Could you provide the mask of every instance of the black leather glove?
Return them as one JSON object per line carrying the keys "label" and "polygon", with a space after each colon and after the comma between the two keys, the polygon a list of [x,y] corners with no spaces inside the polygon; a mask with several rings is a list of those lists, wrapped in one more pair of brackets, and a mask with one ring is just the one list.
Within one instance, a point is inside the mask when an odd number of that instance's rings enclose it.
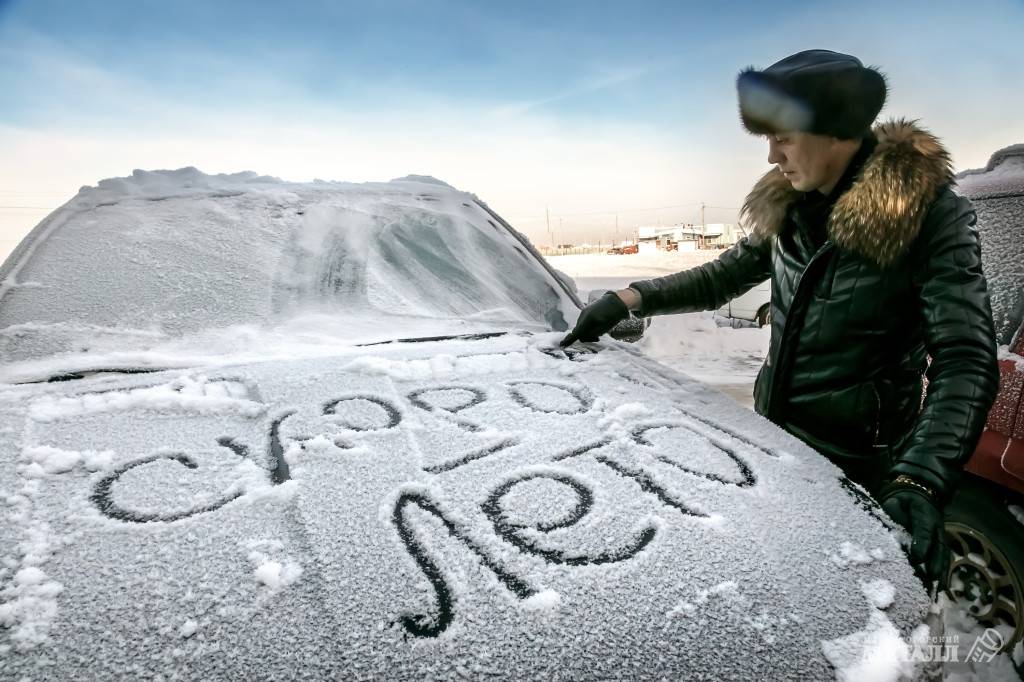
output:
{"label": "black leather glove", "polygon": [[629,317],[629,310],[621,298],[614,291],[608,291],[601,297],[583,309],[573,330],[563,338],[559,345],[566,347],[579,340],[587,342],[596,342],[600,336],[611,330],[618,322]]}
{"label": "black leather glove", "polygon": [[882,508],[891,519],[907,530],[911,537],[909,559],[915,571],[931,594],[933,588],[938,591],[945,591],[948,587],[948,577],[950,562],[950,555],[945,538],[943,510],[938,505],[935,494],[926,486],[905,475],[901,475],[881,489],[879,498]]}

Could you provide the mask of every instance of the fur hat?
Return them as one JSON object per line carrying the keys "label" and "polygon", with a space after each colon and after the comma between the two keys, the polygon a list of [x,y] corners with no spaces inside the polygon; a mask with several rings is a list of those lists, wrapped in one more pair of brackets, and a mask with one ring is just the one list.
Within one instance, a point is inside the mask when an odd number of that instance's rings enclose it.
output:
{"label": "fur hat", "polygon": [[808,50],[789,56],[760,72],[752,67],[741,72],[737,79],[740,113],[746,130],[754,134],[800,131],[846,139],[857,139],[865,134],[880,111],[886,99],[887,89],[884,77],[877,69],[866,67],[855,57],[826,50]]}

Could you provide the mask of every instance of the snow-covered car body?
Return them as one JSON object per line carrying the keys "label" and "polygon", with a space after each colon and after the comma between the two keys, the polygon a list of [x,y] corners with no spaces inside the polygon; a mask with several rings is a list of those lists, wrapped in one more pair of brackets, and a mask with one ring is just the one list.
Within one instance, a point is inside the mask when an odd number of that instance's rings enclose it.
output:
{"label": "snow-covered car body", "polygon": [[[203,331],[153,301],[147,337],[112,316],[67,324],[20,305],[21,322],[8,324],[0,408],[0,490],[7,505],[0,523],[0,672],[4,677],[233,679],[354,678],[421,679],[493,676],[512,679],[828,677],[836,668],[855,674],[866,650],[881,654],[890,668],[908,669],[905,640],[918,628],[928,602],[877,507],[823,458],[726,397],[615,342],[569,351],[553,350],[559,325],[570,322],[572,300],[533,253],[516,256],[521,288],[543,292],[550,328],[515,309],[471,321],[436,311],[428,321],[373,308],[364,284],[385,277],[356,267],[332,290],[361,302],[354,312],[295,277],[294,235],[281,233],[278,254],[264,253],[263,269],[285,268],[294,316],[254,298],[233,309],[223,296],[239,291],[231,266],[207,275],[225,290],[205,290],[234,326],[207,312],[220,331]],[[77,205],[48,236],[7,266],[13,292],[57,288],[60,230],[69,230],[64,248],[74,253],[73,230],[103,213]],[[237,206],[273,205],[263,181],[239,181],[232,197],[177,191],[173,212],[181,222],[212,214],[207,231],[269,230],[236,220]],[[446,187],[408,181],[357,190],[377,195],[359,222],[389,206],[409,207],[410,238],[430,243],[443,220],[412,197],[429,190],[441,205],[475,204],[471,197]],[[323,306],[357,322],[354,333],[282,341],[289,331],[310,336],[310,306],[326,325]],[[308,214],[353,188],[319,188],[320,195],[281,183],[303,200],[290,208]],[[462,227],[497,234],[504,226],[481,209]],[[316,272],[345,257],[315,245],[306,254]],[[122,194],[113,200],[149,229],[145,205]],[[236,313],[267,312],[244,326]],[[477,261],[484,284],[498,276]],[[260,275],[272,294],[280,277]],[[154,252],[147,271],[165,272]],[[83,349],[92,330],[103,345]],[[105,279],[91,289],[102,298]],[[374,309],[378,326],[364,323]],[[350,229],[343,219],[329,231]]]}
{"label": "snow-covered car body", "polygon": [[[977,226],[981,243],[984,269],[990,288],[993,313],[1000,350],[1000,390],[989,416],[984,433],[974,456],[967,466],[968,470],[1024,495],[1024,383],[1024,362],[1019,358],[1024,350],[1024,143],[997,150],[984,169],[966,171],[958,175],[958,191],[971,199],[978,216]],[[1024,621],[1019,625],[1024,632]]]}
{"label": "snow-covered car body", "polygon": [[999,349],[1000,387],[981,438],[965,468],[968,473],[947,515],[947,532],[953,552],[952,575],[955,580],[953,592],[985,626],[998,628],[1007,651],[1024,638],[1024,556],[1019,519],[1012,516],[1008,506],[1024,507],[1024,144],[1017,144],[995,151],[985,168],[965,171],[957,176],[957,191],[970,198],[976,211],[983,266],[988,283]]}

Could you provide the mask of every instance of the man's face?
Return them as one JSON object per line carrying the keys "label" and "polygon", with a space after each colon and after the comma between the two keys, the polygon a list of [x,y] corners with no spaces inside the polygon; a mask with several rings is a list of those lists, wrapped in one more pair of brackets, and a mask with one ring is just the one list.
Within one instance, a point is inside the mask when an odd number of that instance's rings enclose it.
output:
{"label": "man's face", "polygon": [[833,171],[836,140],[831,137],[801,132],[774,133],[767,136],[769,147],[768,163],[777,165],[796,190],[806,192],[817,190],[830,181]]}

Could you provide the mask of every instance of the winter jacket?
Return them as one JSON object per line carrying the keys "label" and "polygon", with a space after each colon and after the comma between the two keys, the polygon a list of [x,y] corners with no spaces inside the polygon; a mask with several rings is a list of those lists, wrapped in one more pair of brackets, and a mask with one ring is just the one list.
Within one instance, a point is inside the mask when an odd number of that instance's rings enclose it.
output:
{"label": "winter jacket", "polygon": [[[818,248],[797,207],[805,194],[795,190],[777,168],[764,175],[745,200],[742,217],[753,232],[711,263],[677,274],[630,284],[642,294],[640,316],[712,310],[771,277],[771,338],[768,354],[755,383],[755,410],[832,459],[846,471],[871,471],[873,475],[855,477],[873,489],[883,478],[905,473],[933,488],[942,498],[951,494],[981,432],[999,384],[992,316],[970,201],[953,194],[950,157],[936,138],[908,121],[896,120],[875,127],[873,148],[828,214],[824,243]],[[922,402],[924,375],[929,389]]]}

